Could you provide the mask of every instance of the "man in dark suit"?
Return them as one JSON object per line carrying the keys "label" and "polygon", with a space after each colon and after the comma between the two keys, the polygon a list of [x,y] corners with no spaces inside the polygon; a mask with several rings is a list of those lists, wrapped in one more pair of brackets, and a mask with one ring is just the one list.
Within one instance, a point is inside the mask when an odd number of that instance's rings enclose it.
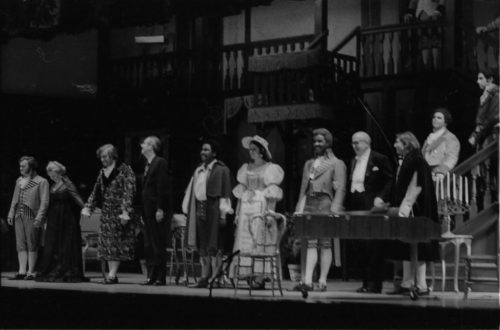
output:
{"label": "man in dark suit", "polygon": [[167,183],[168,167],[165,159],[156,155],[160,152],[161,143],[158,137],[154,136],[150,136],[145,139],[141,145],[141,153],[147,160],[145,168],[142,185],[142,198],[143,210],[145,254],[147,266],[147,280],[141,284],[160,286],[166,284],[166,245],[168,225],[168,190]]}
{"label": "man in dark suit", "polygon": [[[388,157],[372,150],[371,149],[371,137],[365,132],[360,131],[355,133],[352,137],[352,146],[356,155],[351,163],[350,170],[347,201],[349,210],[369,210],[375,207],[384,207],[385,202],[389,201],[393,177],[393,172]],[[363,286],[356,291],[363,293],[380,293],[382,288],[383,274],[383,269],[382,246],[381,242],[375,240],[371,241],[359,241],[362,270]]]}

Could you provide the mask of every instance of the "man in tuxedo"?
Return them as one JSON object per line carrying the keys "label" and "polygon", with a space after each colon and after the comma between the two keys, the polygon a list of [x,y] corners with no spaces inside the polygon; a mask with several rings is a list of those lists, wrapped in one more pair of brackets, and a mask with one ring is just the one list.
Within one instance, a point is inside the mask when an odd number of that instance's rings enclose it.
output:
{"label": "man in tuxedo", "polygon": [[[366,132],[358,131],[352,137],[352,146],[355,153],[355,156],[351,163],[349,177],[347,202],[349,210],[369,210],[375,207],[380,208],[384,207],[385,202],[389,201],[393,177],[393,172],[388,157],[372,150],[371,149],[371,138]],[[380,241],[372,240],[362,240],[356,242],[360,249],[360,258],[362,266],[362,272],[363,286],[356,291],[363,293],[380,293],[382,288],[383,274],[383,270],[382,245]]]}
{"label": "man in tuxedo", "polygon": [[145,139],[141,145],[141,152],[146,160],[146,164],[142,184],[142,198],[143,210],[145,254],[147,267],[147,280],[141,284],[146,285],[150,285],[161,286],[166,284],[166,250],[167,232],[169,228],[167,212],[169,211],[168,204],[168,190],[167,183],[168,168],[166,160],[156,155],[160,152],[161,142],[159,138],[155,136],[150,136]]}

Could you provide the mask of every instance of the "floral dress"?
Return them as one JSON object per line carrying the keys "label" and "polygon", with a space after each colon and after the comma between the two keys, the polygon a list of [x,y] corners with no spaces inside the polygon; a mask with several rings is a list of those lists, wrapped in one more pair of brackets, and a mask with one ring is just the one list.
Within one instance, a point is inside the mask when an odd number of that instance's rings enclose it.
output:
{"label": "floral dress", "polygon": [[[132,204],[136,188],[134,173],[130,167],[124,163],[117,164],[108,177],[105,176],[103,170],[100,172],[95,185],[86,205],[91,211],[96,207],[101,208],[101,221],[99,233],[99,241],[97,254],[99,259],[111,261],[121,261],[132,260],[134,256],[135,230],[137,221],[133,214]],[[126,225],[122,225],[119,217],[124,210],[128,212],[131,218]]]}
{"label": "floral dress", "polygon": [[[284,172],[280,166],[269,162],[257,168],[250,170],[248,164],[244,164],[239,170],[237,176],[238,185],[233,189],[233,193],[238,200],[237,213],[237,225],[235,237],[234,251],[240,250],[240,255],[256,252],[256,247],[254,242],[261,242],[266,240],[265,235],[271,236],[277,233],[266,233],[265,230],[273,230],[273,228],[265,228],[261,222],[254,222],[252,227],[253,237],[249,229],[249,222],[255,216],[263,213],[269,210],[274,211],[276,202],[282,199],[283,193],[279,185],[282,181],[284,177]],[[251,258],[241,256],[239,264],[239,274],[244,275],[250,273]],[[256,265],[256,271],[262,270],[262,265]],[[266,269],[270,266],[266,265]]]}

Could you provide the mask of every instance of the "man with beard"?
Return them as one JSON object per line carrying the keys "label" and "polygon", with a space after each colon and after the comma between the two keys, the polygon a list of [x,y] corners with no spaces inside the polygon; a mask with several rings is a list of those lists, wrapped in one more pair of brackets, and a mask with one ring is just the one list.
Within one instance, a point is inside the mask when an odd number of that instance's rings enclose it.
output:
{"label": "man with beard", "polygon": [[38,248],[40,237],[40,228],[45,218],[49,203],[49,184],[47,180],[38,175],[36,171],[37,165],[35,158],[28,156],[24,156],[19,159],[19,167],[21,176],[17,179],[10,209],[7,220],[9,225],[14,225],[15,229],[16,242],[16,246],[18,254],[19,270],[12,279],[18,280],[22,279],[29,280],[33,280],[35,275],[35,269],[38,253]]}
{"label": "man with beard", "polygon": [[[335,214],[343,211],[343,204],[345,196],[346,172],[346,167],[343,161],[337,158],[333,153],[332,148],[333,138],[331,133],[327,129],[321,128],[313,131],[313,138],[314,158],[307,161],[304,166],[299,199],[296,209],[296,213],[316,213]],[[315,239],[307,241],[307,250],[304,282],[295,287],[294,290],[303,291],[313,291],[312,279],[314,269],[318,260],[318,246],[320,249],[320,274],[318,286],[319,291],[326,291],[327,287],[327,277],[332,261],[332,239]]]}
{"label": "man with beard", "polygon": [[185,194],[182,206],[183,211],[187,216],[187,245],[196,248],[200,256],[201,270],[201,278],[193,288],[206,288],[211,279],[217,275],[216,271],[222,263],[223,240],[221,238],[221,227],[225,226],[227,214],[233,214],[230,201],[231,191],[231,177],[230,172],[226,165],[216,158],[220,155],[219,146],[215,141],[205,141],[202,145],[200,156],[202,163],[195,170]]}

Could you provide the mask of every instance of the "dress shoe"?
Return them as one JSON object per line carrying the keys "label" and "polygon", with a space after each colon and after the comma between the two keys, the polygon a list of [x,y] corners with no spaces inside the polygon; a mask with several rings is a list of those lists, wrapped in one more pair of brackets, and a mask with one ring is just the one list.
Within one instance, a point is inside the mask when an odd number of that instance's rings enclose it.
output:
{"label": "dress shoe", "polygon": [[103,284],[109,285],[110,284],[118,284],[119,282],[117,277],[116,276],[114,277],[109,277],[105,279],[104,278]]}
{"label": "dress shoe", "polygon": [[361,287],[356,290],[357,293],[381,293],[381,291],[383,290],[370,287]]}
{"label": "dress shoe", "polygon": [[148,278],[148,279],[143,282],[140,283],[140,285],[146,286],[150,286],[154,284],[156,282],[153,280]]}
{"label": "dress shoe", "polygon": [[322,292],[326,292],[327,290],[327,284],[325,283],[318,283],[318,287],[317,291]]}
{"label": "dress shoe", "polygon": [[292,291],[297,291],[301,292],[306,291],[313,291],[313,287],[312,285],[308,285],[304,283],[300,282],[302,283],[300,283],[294,287],[293,287]]}
{"label": "dress shoe", "polygon": [[188,287],[191,288],[207,288],[208,286],[208,280],[206,278],[202,278],[195,284]]}
{"label": "dress shoe", "polygon": [[166,280],[157,280],[151,285],[156,286],[165,286],[166,284]]}
{"label": "dress shoe", "polygon": [[24,280],[34,280],[35,278],[35,274],[33,274],[27,273],[24,278]]}
{"label": "dress shoe", "polygon": [[8,279],[11,280],[23,280],[27,275],[26,273],[22,274],[21,273],[17,273],[12,277]]}
{"label": "dress shoe", "polygon": [[410,292],[410,288],[400,287],[394,290],[395,291],[386,292],[386,294],[390,295],[394,295],[405,294]]}
{"label": "dress shoe", "polygon": [[421,289],[417,288],[416,291],[419,296],[426,296],[430,295],[430,291],[429,288],[425,289]]}

